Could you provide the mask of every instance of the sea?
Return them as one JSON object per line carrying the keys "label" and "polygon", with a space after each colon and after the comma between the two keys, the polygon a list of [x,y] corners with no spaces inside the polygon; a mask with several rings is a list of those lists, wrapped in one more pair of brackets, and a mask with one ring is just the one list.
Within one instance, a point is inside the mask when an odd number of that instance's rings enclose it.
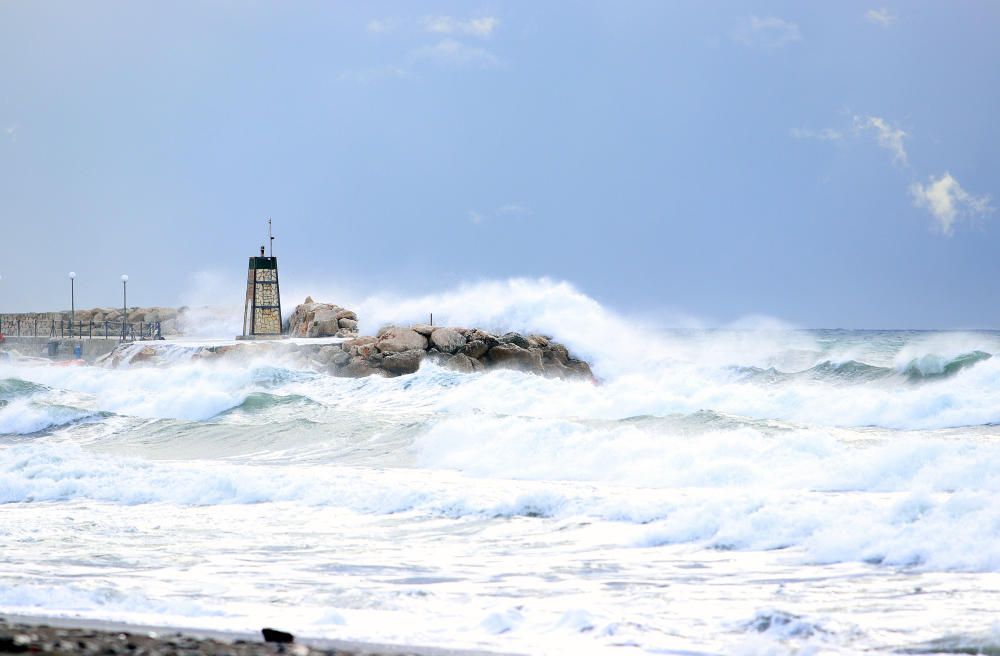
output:
{"label": "sea", "polygon": [[407,301],[360,301],[363,328],[429,308],[454,324],[547,333],[592,363],[598,381],[560,381],[512,371],[462,375],[426,362],[416,375],[341,379],[277,354],[246,361],[193,358],[199,348],[231,334],[166,342],[157,361],[120,367],[60,366],[27,357],[0,361],[0,613],[235,631],[277,627],[300,636],[526,654],[867,654],[1000,652],[1000,332],[805,329],[758,317],[724,326],[672,325],[654,316],[628,318],[562,282],[519,280],[490,283]]}

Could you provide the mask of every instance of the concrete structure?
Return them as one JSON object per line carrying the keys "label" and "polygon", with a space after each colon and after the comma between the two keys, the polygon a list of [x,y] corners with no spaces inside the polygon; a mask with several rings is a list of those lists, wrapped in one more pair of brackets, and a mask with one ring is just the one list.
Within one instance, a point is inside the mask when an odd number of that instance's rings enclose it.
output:
{"label": "concrete structure", "polygon": [[80,347],[80,358],[87,361],[92,361],[99,357],[110,353],[121,343],[119,339],[79,339],[39,337],[7,337],[0,345],[0,351],[15,351],[25,356],[46,357],[62,360],[76,359],[75,351],[76,347]]}

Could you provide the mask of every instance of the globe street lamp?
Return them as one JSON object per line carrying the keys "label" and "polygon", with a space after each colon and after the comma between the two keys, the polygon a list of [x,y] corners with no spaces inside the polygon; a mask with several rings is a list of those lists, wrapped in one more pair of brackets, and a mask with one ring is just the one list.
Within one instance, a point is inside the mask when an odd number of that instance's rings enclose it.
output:
{"label": "globe street lamp", "polygon": [[123,315],[122,340],[124,341],[126,337],[127,317],[127,289],[128,275],[122,274],[121,279],[123,286]]}
{"label": "globe street lamp", "polygon": [[73,335],[73,325],[75,317],[75,281],[76,273],[71,271],[68,275],[71,281],[71,310],[70,333],[71,339]]}

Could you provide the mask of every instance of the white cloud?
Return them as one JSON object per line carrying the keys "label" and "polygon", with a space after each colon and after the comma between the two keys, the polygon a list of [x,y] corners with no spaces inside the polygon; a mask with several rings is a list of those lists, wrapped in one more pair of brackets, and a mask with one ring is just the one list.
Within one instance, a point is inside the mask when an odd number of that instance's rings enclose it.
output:
{"label": "white cloud", "polygon": [[903,142],[908,134],[897,126],[892,125],[884,119],[876,116],[854,116],[854,128],[856,132],[874,131],[878,145],[893,154],[893,162],[904,166],[908,165],[907,154]]}
{"label": "white cloud", "polygon": [[452,65],[463,66],[491,67],[499,65],[500,60],[484,48],[474,46],[470,46],[450,38],[445,39],[434,45],[420,48],[411,53],[411,58],[415,60],[430,60]]}
{"label": "white cloud", "polygon": [[412,79],[416,77],[412,72],[404,68],[396,66],[384,66],[365,69],[343,71],[337,76],[338,81],[365,84],[373,83],[381,80],[392,79]]}
{"label": "white cloud", "polygon": [[892,24],[897,20],[897,16],[887,8],[884,7],[879,9],[869,9],[865,14],[865,18],[870,22],[886,27],[890,26]]}
{"label": "white cloud", "polygon": [[822,141],[837,141],[843,139],[843,133],[837,130],[830,128],[815,129],[805,128],[790,128],[789,135],[796,139],[812,139]]}
{"label": "white cloud", "polygon": [[972,218],[993,212],[988,195],[975,196],[967,192],[950,173],[946,172],[936,181],[932,175],[928,184],[913,183],[910,190],[915,206],[926,209],[931,213],[942,233],[950,236],[953,232],[955,223],[962,218]]}
{"label": "white cloud", "polygon": [[491,212],[469,211],[469,219],[471,223],[478,225],[490,220],[499,219],[517,219],[529,217],[531,214],[531,210],[520,203],[510,203],[500,206]]}
{"label": "white cloud", "polygon": [[11,142],[16,142],[17,138],[17,133],[20,127],[16,124],[6,127],[4,130]]}
{"label": "white cloud", "polygon": [[501,216],[518,217],[524,217],[530,215],[530,210],[522,205],[517,203],[508,203],[496,209],[496,214]]}
{"label": "white cloud", "polygon": [[777,17],[763,17],[751,16],[748,21],[737,29],[732,36],[735,41],[751,47],[758,47],[771,50],[780,48],[791,43],[804,40],[797,24],[785,20]]}
{"label": "white cloud", "polygon": [[367,23],[366,28],[369,33],[374,34],[382,34],[390,32],[394,30],[396,26],[395,21],[388,19],[372,19]]}
{"label": "white cloud", "polygon": [[448,16],[427,16],[422,19],[421,23],[426,31],[441,34],[460,34],[485,38],[489,38],[500,22],[494,17],[481,17],[463,20]]}

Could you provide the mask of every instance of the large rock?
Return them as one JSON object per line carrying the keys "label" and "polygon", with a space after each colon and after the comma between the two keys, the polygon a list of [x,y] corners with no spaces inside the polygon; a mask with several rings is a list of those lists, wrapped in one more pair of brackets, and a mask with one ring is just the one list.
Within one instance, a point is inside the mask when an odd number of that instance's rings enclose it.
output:
{"label": "large rock", "polygon": [[357,325],[342,325],[341,320],[357,321],[357,317],[355,313],[334,304],[313,302],[311,297],[307,297],[306,302],[297,306],[288,321],[286,329],[288,334],[293,337],[333,337],[357,334]]}
{"label": "large rock", "polygon": [[351,330],[356,331],[359,323],[355,320],[347,318],[339,318],[338,321],[339,327],[342,329],[347,329]]}
{"label": "large rock", "polygon": [[564,345],[557,343],[551,343],[547,351],[553,359],[564,365],[568,363],[570,359],[568,351]]}
{"label": "large rock", "polygon": [[412,349],[405,351],[387,354],[382,360],[382,368],[391,373],[398,375],[414,373],[419,369],[420,364],[426,353],[421,349]]}
{"label": "large rock", "polygon": [[502,344],[513,344],[523,349],[529,349],[532,345],[525,337],[517,333],[509,332],[500,337],[498,341]]}
{"label": "large rock", "polygon": [[411,326],[411,329],[417,332],[426,337],[430,337],[432,334],[438,327],[427,324],[415,324]]}
{"label": "large rock", "polygon": [[366,336],[357,338],[344,342],[341,346],[344,351],[354,356],[358,356],[366,359],[376,352],[375,342],[377,341],[375,337]]}
{"label": "large rock", "polygon": [[489,357],[492,364],[497,367],[512,369],[526,372],[539,374],[543,373],[542,359],[540,351],[526,349],[511,343],[504,343],[491,348],[489,352]]}
{"label": "large rock", "polygon": [[367,360],[356,357],[350,360],[347,364],[338,370],[338,374],[345,377],[359,378],[380,373],[379,369],[371,366]]}
{"label": "large rock", "polygon": [[437,328],[431,335],[430,342],[442,352],[451,354],[456,352],[466,344],[466,338],[453,329],[445,328]]}
{"label": "large rock", "polygon": [[446,361],[443,366],[451,370],[462,373],[474,373],[484,369],[484,365],[479,361],[460,353],[455,355]]}
{"label": "large rock", "polygon": [[477,340],[468,342],[462,349],[462,353],[469,357],[469,358],[476,359],[482,358],[488,352],[489,348],[488,344],[484,340]]}
{"label": "large rock", "polygon": [[317,353],[316,360],[322,364],[329,364],[337,353],[344,354],[343,350],[338,346],[334,345],[323,346]]}
{"label": "large rock", "polygon": [[466,332],[465,335],[467,342],[481,341],[486,344],[488,350],[499,343],[499,340],[493,335],[479,329],[474,329]]}
{"label": "large rock", "polygon": [[399,326],[389,326],[380,331],[380,335],[375,344],[377,349],[383,352],[388,353],[400,352],[418,349],[424,352],[428,347],[428,343],[427,338],[412,329]]}

